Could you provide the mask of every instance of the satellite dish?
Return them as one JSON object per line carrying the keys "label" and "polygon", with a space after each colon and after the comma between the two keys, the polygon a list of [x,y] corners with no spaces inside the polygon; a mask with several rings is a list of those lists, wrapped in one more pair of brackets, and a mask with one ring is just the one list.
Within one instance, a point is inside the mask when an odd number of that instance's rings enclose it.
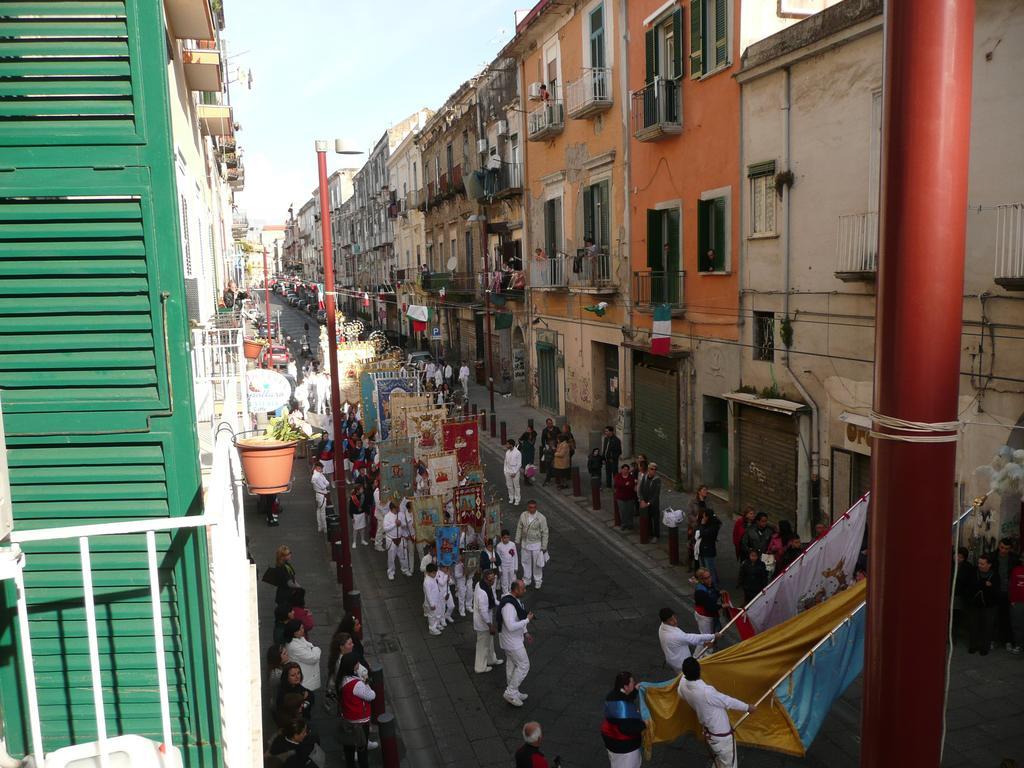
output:
{"label": "satellite dish", "polygon": [[451,256],[446,263],[446,267],[448,271],[453,271],[457,268],[458,261],[456,256]]}

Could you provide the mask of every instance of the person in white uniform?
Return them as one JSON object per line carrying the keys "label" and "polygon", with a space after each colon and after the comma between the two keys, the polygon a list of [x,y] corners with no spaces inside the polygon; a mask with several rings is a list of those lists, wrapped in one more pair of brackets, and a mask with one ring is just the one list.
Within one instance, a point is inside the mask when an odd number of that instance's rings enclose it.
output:
{"label": "person in white uniform", "polygon": [[506,450],[503,469],[508,492],[508,502],[516,506],[521,502],[520,491],[520,474],[522,467],[522,455],[513,439],[506,442]]}
{"label": "person in white uniform", "polygon": [[425,611],[426,609],[428,629],[431,635],[440,635],[443,627],[444,605],[444,596],[440,585],[437,579],[438,571],[437,566],[432,562],[426,566],[423,584]]}
{"label": "person in white uniform", "polygon": [[515,579],[519,568],[518,546],[511,540],[509,530],[501,530],[501,540],[496,546],[497,555],[500,565],[501,591],[502,595],[509,593],[512,583]]}
{"label": "person in white uniform", "polygon": [[414,538],[412,513],[410,511],[410,499],[406,496],[399,505],[397,517],[398,535],[400,540],[398,556],[403,574],[412,577],[414,564]]}
{"label": "person in white uniform", "polygon": [[728,709],[743,712],[754,712],[756,707],[722,693],[700,679],[701,675],[700,663],[692,656],[682,662],[682,675],[677,690],[678,694],[694,711],[704,730],[705,740],[713,756],[715,768],[736,768],[737,764],[736,742],[732,726],[728,716]]}
{"label": "person in white uniform", "polygon": [[440,567],[437,573],[437,582],[442,591],[443,597],[443,605],[442,626],[454,623],[453,615],[455,604],[451,589],[452,579],[452,571],[451,567],[446,565]]}
{"label": "person in white uniform", "polygon": [[521,692],[520,687],[529,672],[530,664],[525,645],[530,638],[526,631],[529,623],[534,617],[533,612],[528,612],[522,602],[526,587],[523,581],[517,579],[512,585],[510,594],[503,596],[499,604],[500,623],[499,628],[499,643],[506,656],[506,688],[503,694],[505,701],[516,707],[521,707],[528,695]]}
{"label": "person in white uniform", "polygon": [[670,608],[662,608],[659,613],[661,624],[659,628],[659,640],[667,665],[677,674],[681,672],[683,660],[692,656],[695,648],[699,645],[706,645],[714,642],[716,635],[712,634],[693,634],[684,632],[678,625],[678,618]]}
{"label": "person in white uniform", "polygon": [[473,610],[470,602],[473,596],[472,581],[473,573],[466,567],[461,551],[455,565],[453,574],[457,605],[460,615],[464,617]]}
{"label": "person in white uniform", "polygon": [[311,485],[314,492],[317,529],[319,533],[326,533],[326,514],[327,498],[330,491],[330,483],[324,474],[322,462],[316,461],[313,470],[311,477]]}
{"label": "person in white uniform", "polygon": [[464,397],[468,397],[468,388],[470,373],[468,365],[463,363],[460,368],[458,376],[460,385],[461,385]]}
{"label": "person in white uniform", "polygon": [[374,548],[378,551],[385,552],[385,537],[383,524],[384,518],[388,511],[389,507],[389,501],[384,493],[383,493],[378,480],[374,492],[374,515],[377,524],[374,539]]}
{"label": "person in white uniform", "polygon": [[474,607],[473,626],[476,633],[476,647],[474,671],[479,674],[491,671],[493,666],[504,663],[496,655],[494,644],[494,637],[497,632],[495,616],[498,600],[494,593],[494,586],[497,574],[496,569],[490,569],[483,573],[474,591]]}
{"label": "person in white uniform", "polygon": [[[384,516],[382,526],[387,552],[387,575],[389,580],[395,580],[395,567],[396,561],[400,560],[400,555],[402,548],[402,541],[399,530],[397,505],[393,501],[388,504],[388,510]],[[405,569],[403,562],[402,567],[403,573]]]}
{"label": "person in white uniform", "polygon": [[543,568],[546,561],[548,545],[548,527],[545,516],[537,511],[537,503],[531,499],[527,504],[527,510],[521,514],[517,526],[515,539],[519,547],[519,552],[523,567],[523,581],[527,587],[534,583],[536,589],[541,589],[543,577]]}

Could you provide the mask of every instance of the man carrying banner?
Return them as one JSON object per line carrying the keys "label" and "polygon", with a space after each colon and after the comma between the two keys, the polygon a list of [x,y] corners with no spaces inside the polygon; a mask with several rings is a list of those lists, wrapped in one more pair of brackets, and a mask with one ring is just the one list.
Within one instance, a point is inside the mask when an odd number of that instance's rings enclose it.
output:
{"label": "man carrying banner", "polygon": [[326,532],[326,511],[327,497],[330,491],[330,484],[323,472],[323,465],[320,461],[316,461],[314,466],[311,478],[311,484],[314,492],[316,505],[315,511],[316,515],[317,529],[320,534]]}
{"label": "man carrying banner", "polygon": [[497,658],[494,647],[494,636],[497,632],[496,617],[498,601],[494,593],[494,586],[497,574],[496,569],[488,569],[482,575],[475,589],[474,596],[475,607],[473,619],[473,626],[476,633],[476,649],[474,671],[479,674],[489,672],[494,665],[499,665],[504,662]]}
{"label": "man carrying banner", "polygon": [[393,501],[388,503],[388,509],[383,518],[382,529],[387,551],[387,575],[389,580],[394,580],[396,559],[402,561],[402,571],[406,571],[404,559],[401,557],[402,541],[399,530],[397,506]]}
{"label": "man carrying banner", "polygon": [[412,514],[409,509],[411,501],[409,497],[404,497],[399,505],[397,518],[398,534],[400,540],[398,556],[403,574],[412,577],[414,565],[414,538]]}
{"label": "man carrying banner", "polygon": [[675,614],[671,609],[666,607],[658,611],[661,622],[659,629],[659,640],[667,665],[677,674],[681,671],[682,665],[685,660],[693,655],[693,650],[697,645],[713,643],[716,637],[714,634],[692,634],[684,632],[678,625],[678,620]]}
{"label": "man carrying banner", "polygon": [[692,708],[703,728],[705,740],[713,758],[715,768],[734,768],[738,765],[735,738],[728,714],[730,709],[742,712],[754,712],[757,708],[722,693],[701,680],[701,665],[695,658],[689,657],[682,662],[682,676],[677,689],[678,695]]}

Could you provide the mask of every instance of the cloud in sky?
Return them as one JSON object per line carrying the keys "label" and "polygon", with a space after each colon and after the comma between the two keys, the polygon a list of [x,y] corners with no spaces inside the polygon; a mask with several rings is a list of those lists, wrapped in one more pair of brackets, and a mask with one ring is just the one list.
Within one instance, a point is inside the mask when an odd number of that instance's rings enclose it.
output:
{"label": "cloud in sky", "polygon": [[[246,171],[246,189],[237,198],[252,222],[277,223],[285,221],[289,204],[301,207],[317,184],[314,139],[343,137],[368,150],[387,128],[423,107],[436,109],[461,84],[495,56],[514,29],[514,11],[532,0],[351,0],[225,0],[229,73],[234,78],[239,67],[252,72],[252,90],[233,82],[231,92]],[[330,156],[329,170],[362,162],[359,158]]]}

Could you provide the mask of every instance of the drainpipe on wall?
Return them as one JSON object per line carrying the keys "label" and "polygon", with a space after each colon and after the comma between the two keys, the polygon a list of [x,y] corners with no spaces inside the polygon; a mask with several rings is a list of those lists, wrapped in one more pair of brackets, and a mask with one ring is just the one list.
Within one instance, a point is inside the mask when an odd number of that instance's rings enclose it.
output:
{"label": "drainpipe on wall", "polygon": [[[809,503],[811,517],[808,521],[808,529],[802,533],[809,536],[812,519],[818,513],[820,480],[820,448],[819,409],[816,403],[791,367],[789,350],[787,346],[783,352],[783,364],[800,395],[811,409],[811,483]],[[791,219],[790,186],[783,186],[783,221],[782,244],[784,260],[783,318],[789,318],[790,278],[790,225]],[[784,76],[783,126],[784,139],[782,165],[782,171],[790,171],[791,109],[791,70],[786,66],[783,70]],[[797,522],[799,527],[799,510]]]}
{"label": "drainpipe on wall", "polygon": [[[628,43],[628,0],[619,0],[619,28],[621,32],[621,44],[618,59],[620,103],[623,137],[623,171],[624,203],[623,216],[625,239],[625,267],[624,284],[618,287],[623,300],[624,325],[632,332],[631,271],[631,158]],[[623,363],[620,367],[620,418],[623,447],[629,446],[631,454],[635,454],[632,443],[633,426],[632,419],[633,409],[632,350],[623,353]],[[622,409],[623,392],[629,392],[628,408]]]}

